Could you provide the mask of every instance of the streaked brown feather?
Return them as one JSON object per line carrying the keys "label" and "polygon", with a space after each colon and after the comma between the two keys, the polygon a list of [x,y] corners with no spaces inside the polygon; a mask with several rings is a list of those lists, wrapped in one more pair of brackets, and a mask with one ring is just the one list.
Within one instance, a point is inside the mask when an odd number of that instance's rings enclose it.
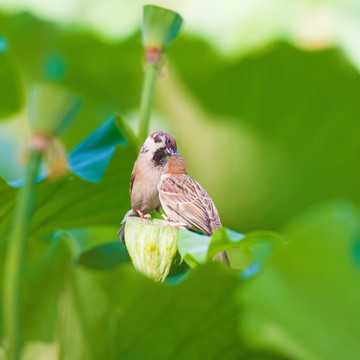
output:
{"label": "streaked brown feather", "polygon": [[160,192],[160,198],[164,205],[169,207],[174,211],[193,228],[201,231],[208,235],[209,235],[217,228],[222,226],[217,210],[210,196],[197,182],[186,175],[182,174],[183,175],[173,175],[172,177],[164,178],[159,188]]}

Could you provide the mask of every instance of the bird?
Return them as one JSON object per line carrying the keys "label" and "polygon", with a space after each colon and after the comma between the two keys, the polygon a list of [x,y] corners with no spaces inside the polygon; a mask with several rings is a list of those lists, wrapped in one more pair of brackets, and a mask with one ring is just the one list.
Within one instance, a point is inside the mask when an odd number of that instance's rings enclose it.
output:
{"label": "bird", "polygon": [[163,131],[157,131],[148,136],[141,148],[138,156],[135,162],[131,176],[130,183],[130,196],[132,208],[125,215],[121,223],[122,225],[117,235],[124,244],[125,240],[124,235],[125,224],[127,219],[132,216],[136,216],[147,219],[151,218],[149,213],[156,210],[164,219],[168,219],[161,211],[161,205],[158,192],[158,185],[160,181],[160,177],[164,170],[167,162],[167,156],[173,152],[177,151],[177,146],[174,137],[168,133]]}
{"label": "bird", "polygon": [[[159,197],[163,208],[168,216],[168,220],[172,220],[175,226],[187,228],[199,232],[199,231],[208,236],[212,234],[216,229],[222,226],[218,212],[210,196],[202,186],[187,175],[186,163],[183,157],[174,150],[169,158],[158,187]],[[229,261],[226,252],[221,252],[214,257],[214,260],[221,260],[229,265]]]}

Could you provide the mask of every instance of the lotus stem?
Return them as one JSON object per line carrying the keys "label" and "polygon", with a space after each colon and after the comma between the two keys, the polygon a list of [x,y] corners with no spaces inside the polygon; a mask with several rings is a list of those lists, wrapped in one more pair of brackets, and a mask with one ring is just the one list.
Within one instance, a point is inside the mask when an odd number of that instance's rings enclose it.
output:
{"label": "lotus stem", "polygon": [[157,77],[158,63],[154,62],[147,62],[146,65],[145,76],[144,80],[141,100],[140,111],[140,120],[139,139],[140,147],[148,135],[149,129],[149,125],[151,114],[152,105],[155,85],[156,77]]}
{"label": "lotus stem", "polygon": [[19,190],[12,226],[12,232],[10,236],[6,254],[4,269],[4,299],[3,306],[5,339],[7,339],[7,360],[19,360],[21,356],[21,326],[20,322],[21,308],[21,288],[23,272],[24,256],[26,249],[26,243],[33,205],[34,195],[34,186],[42,157],[42,151],[36,150],[31,150],[29,155],[24,186]]}

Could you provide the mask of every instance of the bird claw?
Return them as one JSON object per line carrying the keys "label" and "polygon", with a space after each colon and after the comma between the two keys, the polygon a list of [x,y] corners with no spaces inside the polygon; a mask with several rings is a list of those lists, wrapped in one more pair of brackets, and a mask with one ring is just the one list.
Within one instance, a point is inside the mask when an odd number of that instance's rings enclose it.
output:
{"label": "bird claw", "polygon": [[151,215],[149,214],[144,214],[139,210],[137,210],[138,214],[139,214],[140,218],[145,219],[151,219]]}
{"label": "bird claw", "polygon": [[171,218],[162,213],[161,215],[165,221],[170,222],[174,221],[171,219],[169,219]]}
{"label": "bird claw", "polygon": [[177,222],[173,222],[171,219],[167,224],[167,226],[174,227],[180,229],[186,229],[186,225],[185,223]]}

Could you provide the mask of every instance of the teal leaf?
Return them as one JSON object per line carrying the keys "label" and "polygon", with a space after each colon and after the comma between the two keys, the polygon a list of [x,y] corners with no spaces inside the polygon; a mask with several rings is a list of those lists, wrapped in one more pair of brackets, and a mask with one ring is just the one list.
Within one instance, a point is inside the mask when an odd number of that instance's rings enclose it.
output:
{"label": "teal leaf", "polygon": [[75,147],[68,155],[68,163],[70,170],[78,176],[86,180],[96,183],[101,180],[105,172],[109,162],[115,151],[117,145],[127,146],[127,141],[122,132],[120,131],[116,122],[116,116],[112,116]]}
{"label": "teal leaf", "polygon": [[[15,180],[9,181],[8,180],[8,184],[12,187],[17,188],[23,186],[25,182],[24,178],[23,178]],[[49,173],[45,172],[36,177],[35,182],[35,183],[39,183],[45,179],[48,175],[48,174]]]}
{"label": "teal leaf", "polygon": [[171,284],[179,284],[177,283],[184,281],[183,277],[190,268],[187,264],[181,257],[179,253],[180,252],[177,252],[174,259],[169,272],[168,276],[166,280],[166,283]]}
{"label": "teal leaf", "polygon": [[211,261],[215,255],[223,251],[231,249],[239,248],[246,253],[252,253],[254,260],[262,260],[269,254],[273,246],[283,243],[284,241],[280,235],[274,232],[266,231],[258,231],[249,233],[245,235],[226,228],[219,228],[210,236],[205,235],[186,230],[180,230],[179,235],[178,246],[179,252],[186,262],[192,267],[201,264]]}
{"label": "teal leaf", "polygon": [[[127,146],[128,142],[124,134],[127,130],[123,120],[119,115],[114,115],[107,119],[104,123],[81,142],[73,149],[70,152],[67,158],[68,166],[71,171],[82,179],[92,182],[97,183],[101,180],[112,157],[116,149],[117,145]],[[10,181],[7,183],[13,187],[21,187],[24,183],[24,178]],[[49,174],[44,170],[36,179],[36,183],[43,181]],[[129,141],[134,141],[132,136]]]}
{"label": "teal leaf", "polygon": [[[128,147],[118,146],[110,161],[103,178],[97,183],[92,183],[70,174],[56,181],[44,180],[36,185],[36,200],[30,233],[38,236],[50,233],[59,229],[69,229],[96,226],[119,226],[124,215],[130,208],[129,191],[129,179],[137,153],[136,146],[128,137]],[[16,191],[3,183],[1,187],[3,203],[0,211],[3,211],[3,215],[0,219],[0,232],[9,232]]]}

